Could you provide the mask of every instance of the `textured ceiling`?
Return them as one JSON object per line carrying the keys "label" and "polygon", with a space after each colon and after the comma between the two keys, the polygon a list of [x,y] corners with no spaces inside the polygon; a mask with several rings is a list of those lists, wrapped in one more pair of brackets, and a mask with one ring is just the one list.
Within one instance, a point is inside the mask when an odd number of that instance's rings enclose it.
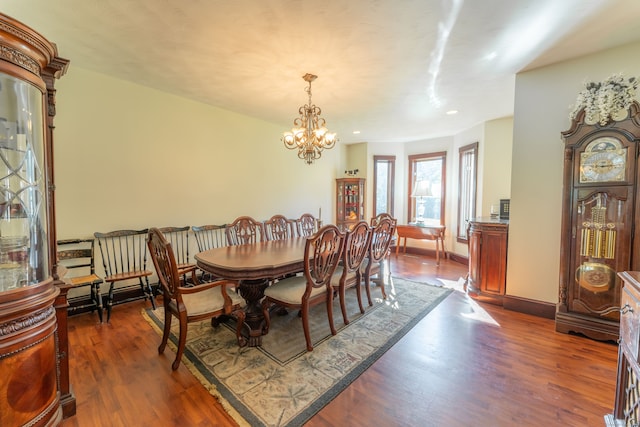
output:
{"label": "textured ceiling", "polygon": [[[313,102],[321,108],[329,129],[337,133],[342,142],[400,142],[451,135],[482,122],[513,114],[514,73],[631,42],[640,39],[640,0],[166,0],[0,0],[0,11],[25,23],[57,44],[60,56],[71,60],[71,67],[81,67],[275,123],[287,130],[296,116],[299,106],[308,101],[302,76],[308,72],[319,76],[312,86]],[[446,115],[447,110],[459,110],[457,115]],[[589,76],[586,70],[584,78],[603,78],[607,76]]]}

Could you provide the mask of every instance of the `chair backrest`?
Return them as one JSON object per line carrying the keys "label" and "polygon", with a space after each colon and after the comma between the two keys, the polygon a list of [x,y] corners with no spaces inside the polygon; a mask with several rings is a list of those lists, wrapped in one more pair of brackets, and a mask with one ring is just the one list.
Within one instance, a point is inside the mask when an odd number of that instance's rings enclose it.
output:
{"label": "chair backrest", "polygon": [[264,228],[265,232],[266,240],[284,240],[292,238],[294,234],[293,227],[293,222],[282,215],[277,214],[273,216],[269,219],[264,221]]}
{"label": "chair backrest", "polygon": [[392,217],[389,213],[380,213],[375,217],[371,218],[370,223],[371,227],[378,225],[381,220],[387,218],[396,221],[396,219]]}
{"label": "chair backrest", "polygon": [[257,221],[251,217],[247,216],[242,216],[235,219],[231,224],[227,225],[226,230],[227,241],[229,245],[238,245],[261,242],[265,240],[264,235],[264,230],[262,222]]}
{"label": "chair backrest", "polygon": [[351,230],[347,232],[345,239],[345,243],[342,260],[343,262],[343,275],[354,271],[358,271],[369,251],[369,247],[371,243],[372,235],[372,228],[368,225],[366,221],[360,221],[354,225]]}
{"label": "chair backrest", "polygon": [[303,297],[304,298],[308,297],[313,288],[323,287],[324,286],[329,287],[331,284],[331,279],[341,258],[345,240],[345,234],[340,231],[337,226],[331,224],[323,227],[315,234],[306,239],[305,248],[304,274],[307,282],[307,288]]}
{"label": "chair backrest", "polygon": [[300,216],[296,221],[298,234],[299,237],[308,237],[312,235],[317,231],[316,226],[316,221],[315,217],[311,214],[305,213]]}
{"label": "chair backrest", "polygon": [[120,274],[127,273],[138,272],[146,270],[147,254],[146,236],[148,229],[141,230],[118,230],[104,233],[95,231],[94,236],[98,242],[101,252],[103,264],[106,276],[105,281]]}
{"label": "chair backrest", "polygon": [[379,262],[386,256],[395,233],[396,223],[395,219],[384,218],[372,229],[372,238],[369,253],[370,262]]}
{"label": "chair backrest", "polygon": [[180,285],[180,276],[178,272],[176,261],[171,243],[166,240],[161,231],[157,228],[152,228],[148,230],[147,245],[160,282],[163,289],[163,296],[175,299],[178,293],[178,289]]}
{"label": "chair backrest", "polygon": [[189,236],[190,226],[185,226],[183,227],[162,227],[157,229],[164,235],[164,237],[171,245],[177,265],[180,265],[190,264],[189,243]]}
{"label": "chair backrest", "polygon": [[57,258],[60,264],[67,269],[66,277],[72,277],[85,276],[95,274],[95,239],[69,239],[67,240],[58,240],[57,245]]}
{"label": "chair backrest", "polygon": [[193,226],[192,230],[195,236],[197,245],[200,252],[211,249],[220,247],[227,246],[226,228],[226,224],[221,225],[211,225]]}

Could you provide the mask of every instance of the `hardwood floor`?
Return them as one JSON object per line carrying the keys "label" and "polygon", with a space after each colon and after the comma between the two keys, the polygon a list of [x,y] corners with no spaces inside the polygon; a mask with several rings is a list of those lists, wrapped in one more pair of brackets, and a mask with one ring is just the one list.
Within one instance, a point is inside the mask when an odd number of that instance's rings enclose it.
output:
{"label": "hardwood floor", "polygon": [[[553,321],[506,310],[489,304],[478,303],[457,291],[448,297],[360,377],[308,422],[307,426],[513,426],[604,426],[603,416],[612,411],[613,407],[618,346],[577,336],[555,333]],[[170,366],[174,356],[169,348],[162,357],[156,353],[160,338],[139,314],[145,302],[136,302],[114,307],[111,324],[97,324],[97,315],[87,314],[69,317],[71,383],[77,398],[77,415],[62,422],[62,427],[155,425],[160,426],[231,426],[235,424],[217,402],[183,365],[173,373]],[[392,273],[397,276],[424,281],[438,279],[450,285],[466,274],[466,266],[447,260],[437,267],[433,258],[399,254],[392,256]]]}

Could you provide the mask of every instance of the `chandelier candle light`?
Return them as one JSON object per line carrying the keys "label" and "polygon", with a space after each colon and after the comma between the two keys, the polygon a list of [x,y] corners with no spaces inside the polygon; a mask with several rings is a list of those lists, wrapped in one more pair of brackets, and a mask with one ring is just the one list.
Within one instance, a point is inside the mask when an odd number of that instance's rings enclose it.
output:
{"label": "chandelier candle light", "polygon": [[307,73],[302,77],[310,85],[305,89],[309,97],[308,104],[300,107],[299,112],[300,116],[294,120],[294,126],[290,131],[284,132],[282,140],[288,149],[297,149],[299,158],[304,160],[308,164],[312,164],[315,160],[320,158],[324,149],[330,149],[334,147],[338,139],[335,133],[329,132],[325,125],[326,125],[325,119],[320,117],[322,109],[312,104],[311,84],[318,76]]}

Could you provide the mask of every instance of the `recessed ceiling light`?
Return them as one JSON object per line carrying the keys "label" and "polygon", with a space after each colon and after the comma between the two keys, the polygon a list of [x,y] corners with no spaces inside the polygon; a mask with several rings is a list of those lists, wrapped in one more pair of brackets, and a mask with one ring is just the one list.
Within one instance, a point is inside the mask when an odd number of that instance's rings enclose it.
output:
{"label": "recessed ceiling light", "polygon": [[448,115],[454,115],[458,113],[458,111],[456,110],[450,110],[445,113]]}
{"label": "recessed ceiling light", "polygon": [[360,134],[360,131],[359,130],[355,130],[354,132],[353,130],[353,134]]}

